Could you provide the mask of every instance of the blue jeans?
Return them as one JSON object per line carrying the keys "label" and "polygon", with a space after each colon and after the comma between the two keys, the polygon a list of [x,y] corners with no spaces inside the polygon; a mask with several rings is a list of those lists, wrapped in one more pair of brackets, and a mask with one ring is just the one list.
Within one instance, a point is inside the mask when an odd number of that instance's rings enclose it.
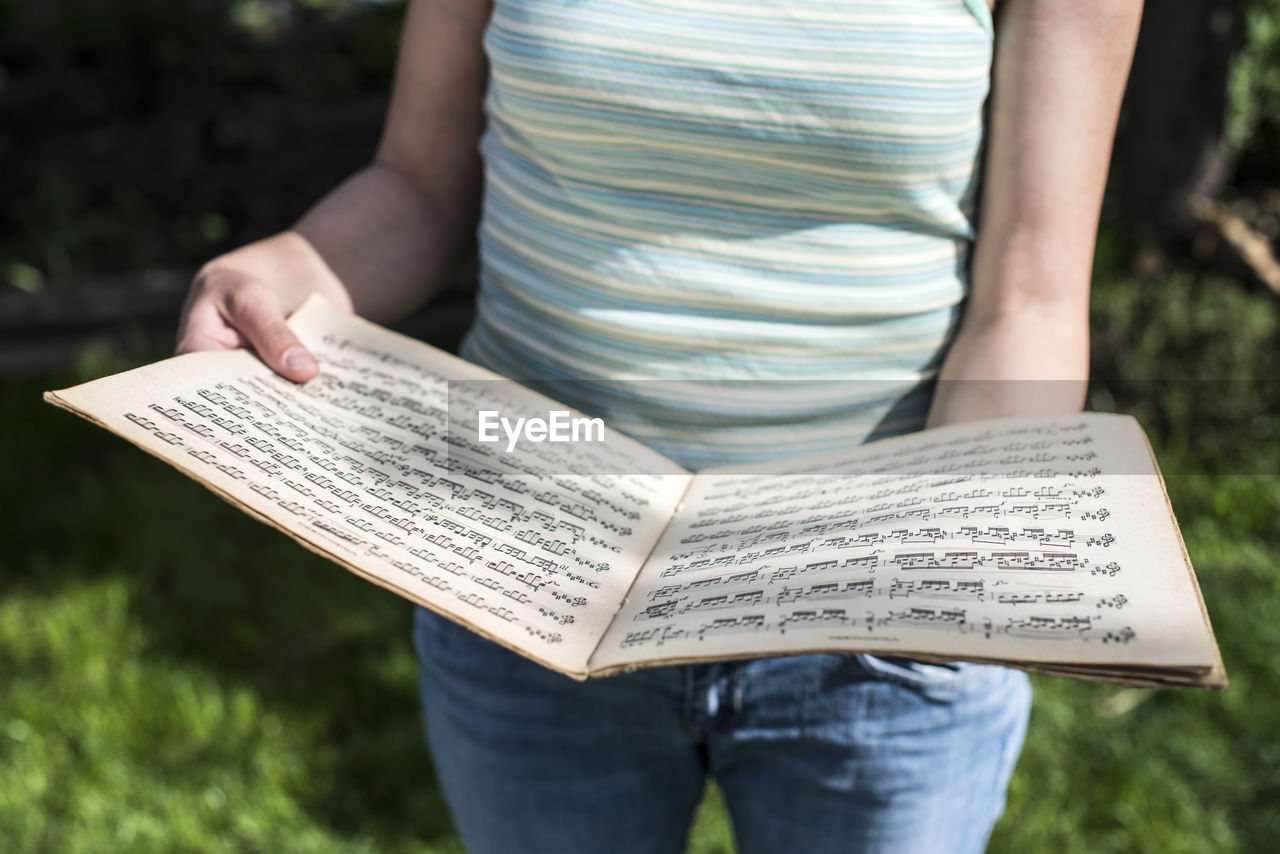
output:
{"label": "blue jeans", "polygon": [[436,771],[461,837],[471,854],[658,854],[683,852],[689,824],[709,773],[724,793],[741,854],[852,852],[981,852],[1004,804],[1004,792],[1023,741],[1030,700],[1029,682],[1020,671],[969,664],[941,666],[865,655],[822,654],[703,665],[661,667],[580,683],[552,672],[419,607],[415,627],[425,722]]}

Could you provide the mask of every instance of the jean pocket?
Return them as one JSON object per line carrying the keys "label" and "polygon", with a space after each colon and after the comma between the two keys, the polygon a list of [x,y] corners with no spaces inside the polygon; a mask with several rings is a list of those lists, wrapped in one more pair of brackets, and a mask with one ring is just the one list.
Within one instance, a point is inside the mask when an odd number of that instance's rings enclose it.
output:
{"label": "jean pocket", "polygon": [[962,690],[999,672],[998,667],[967,662],[928,662],[902,657],[883,657],[863,653],[851,655],[851,659],[863,671],[874,678],[898,684],[928,694],[944,694]]}

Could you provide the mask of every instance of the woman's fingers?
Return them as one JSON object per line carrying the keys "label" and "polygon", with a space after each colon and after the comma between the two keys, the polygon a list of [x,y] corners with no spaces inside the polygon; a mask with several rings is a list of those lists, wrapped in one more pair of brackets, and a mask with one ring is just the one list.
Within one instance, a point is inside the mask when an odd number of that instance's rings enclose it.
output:
{"label": "woman's fingers", "polygon": [[286,378],[298,382],[305,382],[318,374],[318,364],[286,324],[284,313],[274,293],[262,283],[250,277],[227,273],[200,276],[194,286],[180,330],[177,353],[211,349],[226,349],[249,345],[269,367]]}
{"label": "woman's fingers", "polygon": [[206,350],[234,349],[247,346],[247,339],[226,322],[211,298],[207,294],[203,296],[193,295],[188,301],[188,305],[184,310],[179,328],[175,355]]}
{"label": "woman's fingers", "polygon": [[284,314],[274,294],[262,284],[253,279],[240,279],[225,289],[220,308],[227,322],[242,334],[264,362],[279,374],[297,382],[305,382],[318,374],[318,365],[287,325]]}

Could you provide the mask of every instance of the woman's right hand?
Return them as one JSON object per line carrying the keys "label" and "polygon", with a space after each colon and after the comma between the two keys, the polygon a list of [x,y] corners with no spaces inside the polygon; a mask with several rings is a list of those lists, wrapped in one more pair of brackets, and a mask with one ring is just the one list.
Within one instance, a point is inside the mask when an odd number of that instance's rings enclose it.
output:
{"label": "woman's right hand", "polygon": [[284,321],[311,294],[321,294],[337,307],[380,322],[392,321],[421,305],[453,275],[456,265],[472,247],[481,202],[482,168],[478,143],[485,125],[483,103],[488,72],[482,41],[492,6],[489,0],[408,3],[394,90],[383,136],[374,160],[323,198],[290,230],[232,251],[207,263],[195,278],[181,316],[176,353],[249,347],[271,368],[287,379],[303,383],[318,374],[316,363]]}
{"label": "woman's right hand", "polygon": [[195,277],[181,315],[176,353],[250,347],[267,365],[282,376],[296,382],[305,382],[318,374],[318,364],[286,324],[286,317],[312,294],[320,294],[345,311],[353,308],[350,297],[338,278],[306,239],[296,232],[288,231],[238,249],[208,262]]}

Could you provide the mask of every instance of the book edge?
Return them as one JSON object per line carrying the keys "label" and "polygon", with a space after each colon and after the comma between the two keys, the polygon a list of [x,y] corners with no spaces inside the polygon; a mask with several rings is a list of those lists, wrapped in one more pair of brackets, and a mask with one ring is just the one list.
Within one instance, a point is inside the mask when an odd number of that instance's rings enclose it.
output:
{"label": "book edge", "polygon": [[1183,560],[1183,564],[1201,616],[1204,629],[1214,656],[1212,671],[1221,682],[1219,687],[1225,689],[1229,684],[1225,667],[1199,583],[1171,502],[1163,474],[1160,469],[1151,443],[1145,431],[1139,430],[1152,464],[1169,519],[1173,522],[1172,527],[1179,550]]}
{"label": "book edge", "polygon": [[[1227,687],[1225,676],[1216,668],[1192,665],[1184,666],[1167,665],[1159,666],[1110,662],[1093,665],[1048,662],[1039,660],[1018,660],[975,657],[960,659],[944,657],[937,654],[896,649],[891,650],[893,657],[940,663],[960,661],[971,663],[1006,667],[1032,673],[1135,687],[1168,688],[1199,688],[1219,691]],[[684,656],[636,661],[612,665],[589,672],[586,679],[595,679],[663,666],[754,660],[761,657],[760,652],[740,651],[709,656]],[[889,652],[883,649],[834,648],[827,646],[768,653],[765,657],[788,657],[813,654],[882,655]]]}

